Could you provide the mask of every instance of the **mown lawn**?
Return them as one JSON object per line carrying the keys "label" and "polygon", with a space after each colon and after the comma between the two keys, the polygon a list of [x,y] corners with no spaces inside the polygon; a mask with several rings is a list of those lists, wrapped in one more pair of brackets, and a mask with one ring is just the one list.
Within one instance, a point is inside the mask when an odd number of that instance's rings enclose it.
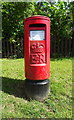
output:
{"label": "mown lawn", "polygon": [[48,96],[48,98],[41,102],[35,100],[31,100],[29,101],[25,98],[24,89],[24,79],[25,81],[24,72],[24,59],[2,59],[2,72],[3,70],[2,77],[2,91],[0,91],[2,98],[0,98],[0,101],[2,101],[2,107],[0,108],[0,112],[2,109],[2,117],[5,118],[72,118],[72,58],[65,58],[63,59],[51,59],[51,69],[50,86],[50,92]]}

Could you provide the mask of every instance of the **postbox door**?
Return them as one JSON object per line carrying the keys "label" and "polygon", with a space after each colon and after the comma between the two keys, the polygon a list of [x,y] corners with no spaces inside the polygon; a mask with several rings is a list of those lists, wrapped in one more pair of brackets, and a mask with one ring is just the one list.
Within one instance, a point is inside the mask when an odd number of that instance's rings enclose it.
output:
{"label": "postbox door", "polygon": [[36,28],[32,27],[30,29],[30,36],[29,34],[30,38],[29,37],[30,41],[30,65],[32,66],[36,66],[40,64],[41,65],[42,64],[43,66],[46,62],[46,49],[45,51],[46,47],[45,43],[46,45],[45,37],[46,39],[45,35],[46,37],[45,27],[34,27]]}

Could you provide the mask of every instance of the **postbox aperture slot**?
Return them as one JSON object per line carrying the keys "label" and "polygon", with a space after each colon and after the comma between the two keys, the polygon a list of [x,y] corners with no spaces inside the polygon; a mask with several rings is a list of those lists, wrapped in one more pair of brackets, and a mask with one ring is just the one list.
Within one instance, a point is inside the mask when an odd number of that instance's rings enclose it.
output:
{"label": "postbox aperture slot", "polygon": [[43,24],[30,24],[29,27],[45,27],[47,25]]}
{"label": "postbox aperture slot", "polygon": [[45,40],[45,30],[30,30],[30,40]]}

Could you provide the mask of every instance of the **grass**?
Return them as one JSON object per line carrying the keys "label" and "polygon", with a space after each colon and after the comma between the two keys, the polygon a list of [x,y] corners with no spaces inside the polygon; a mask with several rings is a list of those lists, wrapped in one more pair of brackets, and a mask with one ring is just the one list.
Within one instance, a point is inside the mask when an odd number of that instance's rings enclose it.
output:
{"label": "grass", "polygon": [[2,111],[2,118],[72,118],[72,62],[72,58],[66,58],[62,59],[51,59],[51,68],[50,87],[50,91],[51,89],[49,96],[48,94],[48,98],[41,102],[34,100],[29,101],[25,98],[24,91],[24,78],[25,80],[24,73],[24,60],[22,59],[2,59],[2,72],[3,70],[2,77],[2,91],[0,91],[0,95],[2,96],[2,100],[0,97],[0,101],[2,101],[2,107],[0,108]]}

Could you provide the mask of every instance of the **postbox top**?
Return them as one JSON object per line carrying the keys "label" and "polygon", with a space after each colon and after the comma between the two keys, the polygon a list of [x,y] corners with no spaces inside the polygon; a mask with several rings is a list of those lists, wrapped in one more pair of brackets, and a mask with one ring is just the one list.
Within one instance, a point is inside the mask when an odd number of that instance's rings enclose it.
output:
{"label": "postbox top", "polygon": [[44,19],[49,21],[50,19],[49,18],[45,16],[38,15],[36,16],[32,16],[25,19],[25,21],[38,19]]}

